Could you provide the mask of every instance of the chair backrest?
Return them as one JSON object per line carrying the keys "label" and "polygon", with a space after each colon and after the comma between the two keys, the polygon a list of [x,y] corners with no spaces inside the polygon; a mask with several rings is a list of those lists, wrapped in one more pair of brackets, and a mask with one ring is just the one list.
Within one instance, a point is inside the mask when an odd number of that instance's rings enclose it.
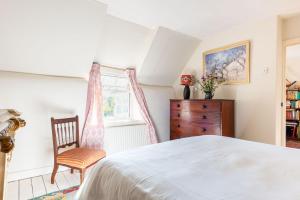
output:
{"label": "chair backrest", "polygon": [[79,147],[79,122],[77,114],[76,116],[71,118],[55,119],[52,116],[51,121],[52,132],[53,142],[54,155],[55,157],[58,153],[59,148],[64,148],[68,146],[76,145],[76,147]]}

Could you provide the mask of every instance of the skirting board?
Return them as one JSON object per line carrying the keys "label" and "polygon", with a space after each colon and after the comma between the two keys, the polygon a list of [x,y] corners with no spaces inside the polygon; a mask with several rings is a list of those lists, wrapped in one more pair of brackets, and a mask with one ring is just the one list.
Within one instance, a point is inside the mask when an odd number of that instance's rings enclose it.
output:
{"label": "skirting board", "polygon": [[[53,168],[52,166],[49,166],[45,167],[34,169],[20,171],[14,172],[8,172],[6,181],[9,182],[15,181],[23,179],[25,179],[38,176],[47,174],[52,173]],[[60,166],[58,170],[58,172],[67,170],[69,168],[62,166]]]}

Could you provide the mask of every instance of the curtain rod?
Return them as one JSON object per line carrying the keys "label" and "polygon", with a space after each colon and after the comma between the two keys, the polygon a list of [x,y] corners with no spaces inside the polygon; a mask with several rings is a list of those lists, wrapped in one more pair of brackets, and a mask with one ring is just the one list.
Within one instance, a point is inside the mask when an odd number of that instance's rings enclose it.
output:
{"label": "curtain rod", "polygon": [[94,61],[93,64],[99,64],[100,65],[100,67],[108,68],[116,70],[125,71],[127,68],[128,67],[124,68],[116,67],[105,65],[100,64],[98,62]]}
{"label": "curtain rod", "polygon": [[115,67],[104,65],[100,65],[101,67],[113,69],[123,71],[125,71],[127,69]]}
{"label": "curtain rod", "polygon": [[[72,76],[54,75],[50,75],[37,73],[25,72],[20,72],[5,70],[0,70],[0,72],[11,73],[19,74],[30,75],[40,76],[56,78],[65,78],[72,79],[87,80],[84,77]],[[139,83],[139,85],[146,87],[160,87],[169,88],[173,86],[159,85],[149,84]],[[111,67],[103,65],[101,65],[102,67],[115,69],[125,71],[125,69],[115,67]]]}

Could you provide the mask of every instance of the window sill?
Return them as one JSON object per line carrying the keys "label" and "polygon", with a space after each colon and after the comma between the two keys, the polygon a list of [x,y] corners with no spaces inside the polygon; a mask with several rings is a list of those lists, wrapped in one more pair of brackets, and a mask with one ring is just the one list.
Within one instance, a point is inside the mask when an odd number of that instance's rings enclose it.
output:
{"label": "window sill", "polygon": [[130,126],[142,125],[146,125],[147,124],[143,121],[139,120],[123,120],[125,121],[120,121],[108,122],[104,122],[104,127],[107,128],[117,127]]}

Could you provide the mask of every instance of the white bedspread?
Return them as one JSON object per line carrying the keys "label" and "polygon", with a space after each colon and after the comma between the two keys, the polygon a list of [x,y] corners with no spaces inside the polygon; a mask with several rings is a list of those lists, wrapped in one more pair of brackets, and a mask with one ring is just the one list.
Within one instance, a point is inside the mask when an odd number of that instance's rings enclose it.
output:
{"label": "white bedspread", "polygon": [[108,157],[98,163],[84,182],[78,193],[77,198],[81,200],[300,200],[300,150],[279,147],[235,139],[216,136],[200,136],[172,141],[159,144],[146,146],[132,151],[116,154]]}

